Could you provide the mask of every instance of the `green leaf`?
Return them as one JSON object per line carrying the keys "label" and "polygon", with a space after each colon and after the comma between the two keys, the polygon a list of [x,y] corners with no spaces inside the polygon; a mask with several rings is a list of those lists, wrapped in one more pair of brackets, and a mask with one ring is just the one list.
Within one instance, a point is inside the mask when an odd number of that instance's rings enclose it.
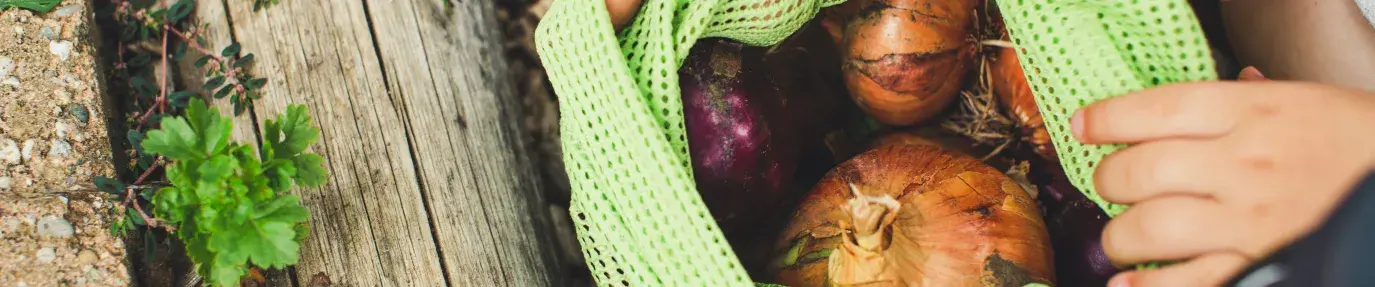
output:
{"label": "green leaf", "polygon": [[214,98],[217,99],[223,99],[225,96],[229,95],[231,91],[233,91],[234,86],[225,86],[218,90],[219,91],[214,94]]}
{"label": "green leaf", "polygon": [[293,158],[294,165],[297,170],[295,179],[298,184],[309,187],[316,187],[324,183],[327,178],[327,171],[323,165],[323,157],[317,154],[304,154]]}
{"label": "green leaf", "polygon": [[97,176],[94,180],[94,184],[99,190],[115,195],[121,195],[124,193],[125,185],[121,182],[117,180],[101,176]]}
{"label": "green leaf", "polygon": [[230,216],[230,222],[236,225],[240,225],[244,224],[248,219],[249,221],[251,215],[254,211],[254,207],[251,202],[245,201],[240,201],[231,209]]}
{"label": "green leaf", "polygon": [[126,63],[131,66],[142,66],[147,64],[151,59],[151,54],[138,54]]}
{"label": "green leaf", "polygon": [[163,120],[161,129],[153,130],[148,132],[147,137],[143,142],[143,147],[145,151],[161,155],[176,160],[189,160],[206,157],[205,154],[196,148],[198,140],[195,132],[187,121],[180,117],[174,117]]}
{"label": "green leaf", "polygon": [[263,87],[267,82],[267,78],[257,78],[248,81],[249,85],[254,88],[250,89],[255,89]]}
{"label": "green leaf", "polygon": [[183,108],[187,106],[188,100],[195,96],[195,93],[188,91],[178,91],[168,95],[168,100],[172,102],[174,106]]}
{"label": "green leaf", "polygon": [[196,68],[203,68],[209,61],[213,59],[211,56],[207,55],[208,56],[204,56],[197,60],[194,64]]}
{"label": "green leaf", "polygon": [[173,60],[178,60],[182,58],[185,54],[189,46],[184,42],[178,42],[175,46],[173,54],[171,56]]}
{"label": "green leaf", "polygon": [[252,63],[255,57],[253,53],[248,53],[236,61],[234,65],[232,66],[235,68],[242,68]]}
{"label": "green leaf", "polygon": [[240,52],[240,46],[238,43],[234,43],[224,48],[221,53],[221,56],[228,57],[232,56]]}
{"label": "green leaf", "polygon": [[279,164],[268,164],[273,167],[268,170],[268,175],[273,176],[268,179],[273,190],[285,190],[290,189],[292,183],[291,179],[296,176],[297,170],[292,162],[282,159],[274,159],[273,162]]}
{"label": "green leaf", "polygon": [[138,76],[131,78],[130,83],[133,88],[137,91],[141,93],[146,96],[157,95],[159,90],[156,86],[149,81],[145,77],[141,76]]}
{"label": "green leaf", "polygon": [[140,226],[146,226],[147,222],[140,216],[134,208],[126,208],[127,215],[132,221],[135,225]]}
{"label": "green leaf", "polygon": [[140,194],[144,199],[151,200],[156,190],[151,188],[145,188],[140,191]]}
{"label": "green leaf", "polygon": [[41,13],[50,11],[57,5],[61,3],[61,0],[0,0],[0,9],[15,7],[26,9]]}
{"label": "green leaf", "polygon": [[129,142],[135,149],[139,154],[144,152],[142,148],[141,144],[144,139],[144,135],[140,131],[136,129],[129,129],[126,136]]}
{"label": "green leaf", "polygon": [[179,22],[187,16],[188,16],[194,7],[193,3],[189,1],[185,0],[181,0],[174,4],[170,9],[169,20],[172,22]]}
{"label": "green leaf", "polygon": [[215,154],[221,152],[228,144],[228,140],[232,133],[232,122],[225,120],[223,116],[219,114],[218,109],[210,107],[198,98],[192,98],[186,113],[187,117],[191,120],[193,125],[201,139],[199,146],[205,154]]}
{"label": "green leaf", "polygon": [[237,166],[237,161],[233,158],[227,155],[222,154],[218,154],[201,164],[197,170],[200,176],[199,181],[204,185],[215,185],[219,182],[223,181],[231,175]]}
{"label": "green leaf", "polygon": [[208,91],[213,90],[219,87],[225,83],[225,76],[216,76],[207,80],[204,85],[203,89]]}
{"label": "green leaf", "polygon": [[278,116],[275,120],[266,121],[268,141],[276,152],[276,158],[288,158],[303,151],[318,138],[319,130],[311,125],[311,118],[303,105],[292,105],[287,108],[286,113]]}

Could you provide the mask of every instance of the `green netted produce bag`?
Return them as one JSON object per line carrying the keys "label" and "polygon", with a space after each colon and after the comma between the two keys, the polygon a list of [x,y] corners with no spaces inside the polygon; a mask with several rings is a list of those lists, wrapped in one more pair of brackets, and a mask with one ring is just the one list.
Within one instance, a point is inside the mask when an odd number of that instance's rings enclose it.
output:
{"label": "green netted produce bag", "polygon": [[[749,286],[753,285],[695,190],[685,132],[677,71],[692,45],[700,38],[723,37],[759,47],[777,44],[814,17],[821,8],[838,4],[845,0],[645,0],[633,23],[618,34],[613,30],[603,0],[557,0],[536,29],[537,48],[559,100],[562,148],[573,192],[570,209],[587,264],[601,286]],[[1118,146],[1086,146],[1075,143],[1068,132],[1068,118],[1074,110],[1095,100],[1165,83],[1216,79],[1209,50],[1192,12],[1183,0],[1095,1],[1004,0],[998,3],[1027,74],[1068,175],[1076,185],[1102,204],[1092,190],[1092,164]]]}

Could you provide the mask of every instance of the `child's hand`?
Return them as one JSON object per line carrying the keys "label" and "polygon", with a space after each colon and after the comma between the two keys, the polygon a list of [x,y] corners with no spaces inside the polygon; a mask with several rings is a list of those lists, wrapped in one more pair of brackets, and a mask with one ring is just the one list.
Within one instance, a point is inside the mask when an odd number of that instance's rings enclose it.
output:
{"label": "child's hand", "polygon": [[1080,111],[1072,119],[1073,134],[1082,142],[1092,144],[1125,143],[1134,145],[1107,156],[1096,168],[1095,187],[1106,200],[1133,206],[1107,224],[1103,237],[1104,249],[1114,263],[1124,265],[1163,261],[1183,262],[1154,270],[1125,272],[1116,276],[1109,286],[1214,286],[1222,283],[1250,263],[1316,228],[1362,175],[1375,166],[1375,95],[1321,85],[1274,81],[1179,83],[1098,102]]}

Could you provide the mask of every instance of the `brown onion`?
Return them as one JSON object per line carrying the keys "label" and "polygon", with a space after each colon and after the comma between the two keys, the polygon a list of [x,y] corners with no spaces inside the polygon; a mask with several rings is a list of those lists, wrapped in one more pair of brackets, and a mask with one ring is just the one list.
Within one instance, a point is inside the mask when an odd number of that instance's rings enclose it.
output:
{"label": "brown onion", "polygon": [[972,0],[853,0],[859,9],[853,9],[854,17],[836,17],[847,20],[841,44],[845,82],[852,97],[860,108],[880,122],[901,126],[917,124],[938,114],[953,101],[961,88],[974,56],[975,45],[970,41],[975,11],[982,1]]}
{"label": "brown onion", "polygon": [[[1022,140],[1032,145],[1034,151],[1039,155],[1049,160],[1058,161],[1057,155],[1042,116],[1038,108],[1036,100],[1019,61],[1015,48],[1009,47],[1000,47],[991,62],[990,71],[994,93],[999,102],[1013,119],[1022,136]],[[1004,30],[1002,38],[1007,39],[1007,34]]]}
{"label": "brown onion", "polygon": [[833,169],[803,200],[789,225],[775,244],[780,253],[770,265],[775,283],[791,286],[1020,286],[1031,283],[1054,283],[1054,268],[1048,235],[1037,205],[1021,186],[997,170],[971,157],[924,144],[913,145],[897,144],[882,147],[863,153]]}

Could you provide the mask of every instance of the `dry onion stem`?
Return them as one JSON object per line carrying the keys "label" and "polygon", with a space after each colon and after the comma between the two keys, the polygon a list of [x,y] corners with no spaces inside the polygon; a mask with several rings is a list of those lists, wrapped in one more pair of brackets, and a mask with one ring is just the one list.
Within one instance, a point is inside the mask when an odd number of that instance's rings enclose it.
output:
{"label": "dry onion stem", "polygon": [[1015,124],[1008,118],[1001,113],[991,87],[992,77],[989,71],[989,61],[986,57],[980,60],[979,82],[972,88],[962,92],[958,111],[943,121],[940,125],[946,129],[974,139],[978,145],[991,145],[997,148],[980,159],[985,161],[997,155],[1017,140],[1014,133]]}

